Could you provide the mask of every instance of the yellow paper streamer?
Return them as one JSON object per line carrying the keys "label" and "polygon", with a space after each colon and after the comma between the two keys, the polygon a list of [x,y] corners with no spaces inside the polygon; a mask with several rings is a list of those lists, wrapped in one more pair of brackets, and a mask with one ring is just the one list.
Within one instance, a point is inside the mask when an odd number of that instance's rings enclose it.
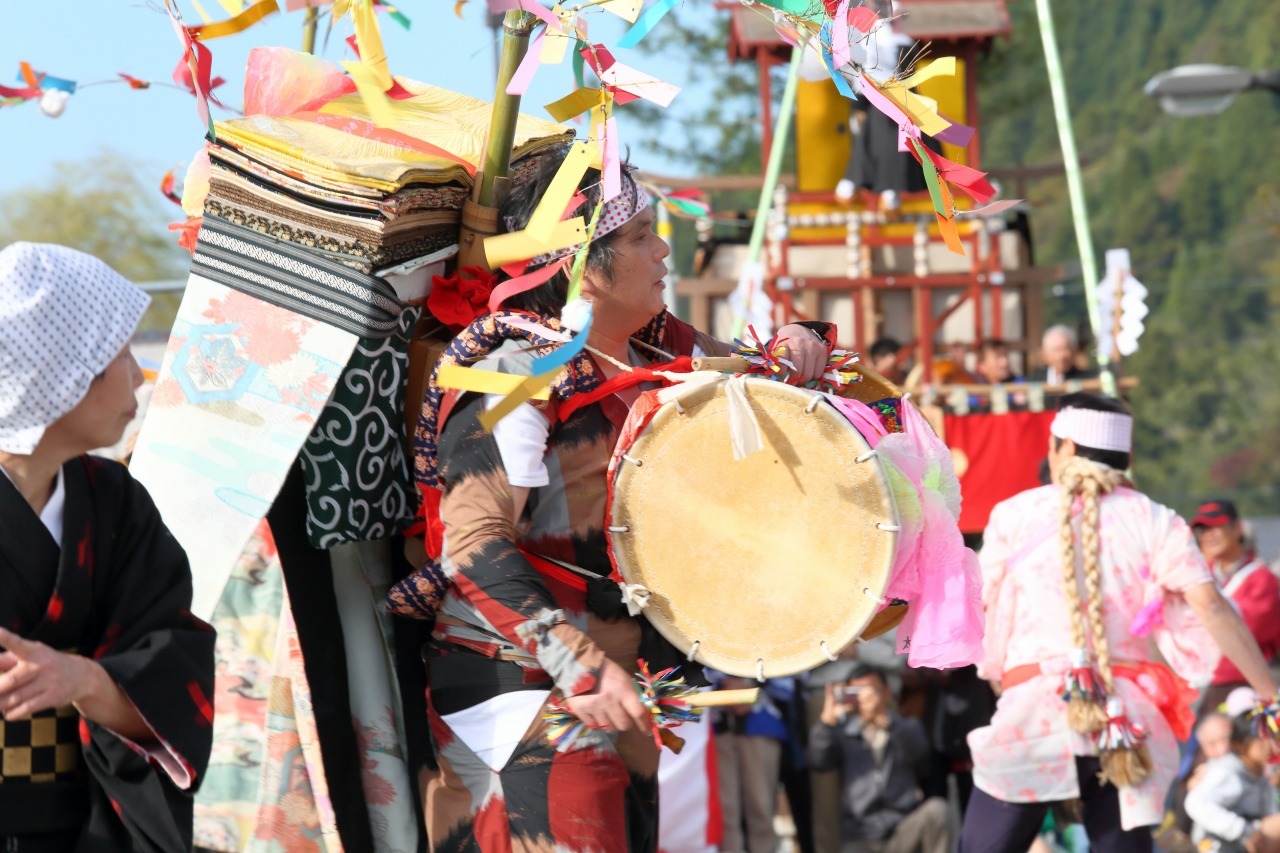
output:
{"label": "yellow paper streamer", "polygon": [[237,15],[244,11],[244,3],[240,0],[219,0],[220,4],[229,15]]}
{"label": "yellow paper streamer", "polygon": [[495,424],[521,404],[533,398],[540,390],[549,392],[549,386],[565,368],[558,368],[547,373],[524,378],[518,388],[493,407],[481,413],[478,418],[482,426],[491,432]]}
{"label": "yellow paper streamer", "polygon": [[350,73],[370,118],[377,127],[395,128],[396,122],[393,110],[389,99],[384,92],[386,88],[380,84],[369,67],[365,63],[347,60],[340,63]]}
{"label": "yellow paper streamer", "polygon": [[385,92],[393,86],[394,82],[388,67],[386,54],[372,0],[357,0],[351,6],[351,13],[360,54],[361,62],[368,67],[381,91]]}
{"label": "yellow paper streamer", "polygon": [[536,240],[525,231],[497,235],[486,238],[484,245],[487,261],[493,269],[513,262],[528,260],[541,254],[572,246],[585,241],[587,237],[586,226],[583,217],[575,218],[557,223],[549,239],[545,240]]}
{"label": "yellow paper streamer", "polygon": [[198,14],[206,24],[210,23],[212,19],[205,11],[198,0],[191,0],[192,5]]}
{"label": "yellow paper streamer", "polygon": [[554,121],[565,122],[600,104],[604,94],[604,90],[588,87],[582,87],[570,94],[544,107]]}
{"label": "yellow paper streamer", "polygon": [[[450,364],[440,366],[437,375],[437,383],[440,387],[478,393],[507,395],[516,392],[528,377]],[[549,388],[545,387],[531,395],[531,399],[548,400],[550,395]]]}
{"label": "yellow paper streamer", "polygon": [[[227,20],[215,23],[198,25],[189,28],[193,36],[203,41],[214,39],[239,33],[257,23],[268,15],[278,12],[279,10],[276,0],[260,0],[239,14]],[[204,12],[197,7],[198,11],[204,17]]]}
{"label": "yellow paper streamer", "polygon": [[569,202],[573,197],[593,159],[592,148],[600,148],[593,142],[579,141],[573,144],[524,229],[524,233],[535,240],[544,242],[550,239],[557,224],[562,220]]}
{"label": "yellow paper streamer", "polygon": [[630,23],[635,23],[643,5],[643,0],[602,0],[597,4],[602,8],[622,18]]}
{"label": "yellow paper streamer", "polygon": [[943,57],[934,60],[898,83],[906,89],[914,89],[923,83],[935,77],[942,76],[955,76],[957,69],[955,57]]}

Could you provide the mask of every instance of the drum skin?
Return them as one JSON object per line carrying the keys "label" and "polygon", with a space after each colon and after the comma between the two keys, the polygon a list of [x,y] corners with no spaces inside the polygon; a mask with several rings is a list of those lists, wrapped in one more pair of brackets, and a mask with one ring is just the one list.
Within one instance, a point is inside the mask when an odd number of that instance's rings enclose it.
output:
{"label": "drum skin", "polygon": [[731,675],[768,678],[794,674],[820,665],[855,640],[875,615],[892,571],[898,516],[883,468],[864,438],[836,409],[814,392],[767,380],[747,378],[744,392],[758,420],[765,447],[740,461],[733,458],[725,383],[713,383],[680,398],[683,415],[672,402],[662,406],[629,446],[618,448],[609,535],[614,562],[627,584],[641,584],[652,593],[644,614],[662,635],[695,661]]}

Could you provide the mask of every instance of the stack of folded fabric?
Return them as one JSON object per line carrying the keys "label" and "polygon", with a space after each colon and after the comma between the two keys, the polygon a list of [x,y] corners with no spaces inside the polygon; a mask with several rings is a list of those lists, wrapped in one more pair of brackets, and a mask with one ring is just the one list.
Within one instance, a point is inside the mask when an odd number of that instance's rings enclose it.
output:
{"label": "stack of folded fabric", "polygon": [[[197,606],[209,612],[241,550],[299,457],[306,486],[306,536],[313,548],[388,538],[412,520],[417,505],[406,459],[402,410],[408,378],[408,352],[432,277],[456,251],[461,210],[483,157],[492,108],[489,103],[402,78],[397,82],[414,97],[389,102],[395,129],[375,125],[358,94],[348,93],[314,106],[273,109],[216,124],[216,141],[208,142],[209,186],[189,283],[158,383],[157,402],[143,430],[135,463],[178,539],[196,559]],[[516,160],[573,137],[563,125],[521,116],[512,153]],[[250,77],[291,77],[250,61]],[[210,444],[224,454],[218,464],[208,464]]]}

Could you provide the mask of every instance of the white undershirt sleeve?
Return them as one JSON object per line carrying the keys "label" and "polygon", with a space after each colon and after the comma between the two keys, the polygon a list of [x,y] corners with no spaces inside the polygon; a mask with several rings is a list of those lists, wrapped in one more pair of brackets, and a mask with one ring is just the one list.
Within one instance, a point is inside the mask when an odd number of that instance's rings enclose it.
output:
{"label": "white undershirt sleeve", "polygon": [[[536,487],[547,486],[550,481],[545,459],[550,426],[545,416],[528,403],[523,403],[496,424],[493,432],[510,485],[518,487]],[[485,395],[485,409],[491,409],[503,399],[503,395]]]}

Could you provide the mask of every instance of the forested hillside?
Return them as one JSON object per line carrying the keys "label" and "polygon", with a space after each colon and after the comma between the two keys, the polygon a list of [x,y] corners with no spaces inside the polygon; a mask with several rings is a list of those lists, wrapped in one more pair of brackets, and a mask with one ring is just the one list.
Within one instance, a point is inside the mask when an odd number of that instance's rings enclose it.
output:
{"label": "forested hillside", "polygon": [[[1139,352],[1126,367],[1143,383],[1132,399],[1139,422],[1137,475],[1146,490],[1185,511],[1206,493],[1235,497],[1246,513],[1280,512],[1280,229],[1280,98],[1265,92],[1246,93],[1221,116],[1172,119],[1141,93],[1143,84],[1156,72],[1185,63],[1208,62],[1262,69],[1280,67],[1280,5],[1272,0],[1227,0],[1189,4],[1150,0],[1128,0],[1124,3],[1055,3],[1055,21],[1082,160],[1094,241],[1099,253],[1112,246],[1131,249],[1135,275],[1151,289],[1152,314]],[[1033,2],[1019,0],[1010,4],[1015,33],[982,64],[980,82],[984,161],[987,166],[1060,161]],[[1029,187],[1038,263],[1077,261],[1064,179],[1045,179]],[[1083,291],[1077,278],[1047,300],[1059,318],[1083,314]]]}

